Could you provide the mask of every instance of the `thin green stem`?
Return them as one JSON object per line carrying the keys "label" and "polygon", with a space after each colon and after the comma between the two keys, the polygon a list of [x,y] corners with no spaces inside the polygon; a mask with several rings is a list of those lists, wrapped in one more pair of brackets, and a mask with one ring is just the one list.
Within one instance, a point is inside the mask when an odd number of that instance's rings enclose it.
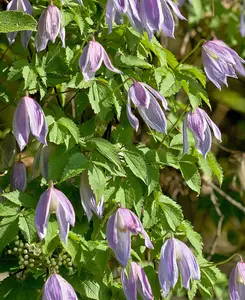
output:
{"label": "thin green stem", "polygon": [[183,59],[178,63],[174,69],[178,68],[178,67],[186,61],[198,48],[206,41],[205,39],[201,39],[198,43],[189,53],[185,55]]}
{"label": "thin green stem", "polygon": [[167,137],[175,128],[179,122],[188,110],[190,106],[190,104],[188,104],[181,115],[179,117],[173,125],[169,131],[167,135],[165,135],[161,143],[162,144],[160,144],[158,149],[160,149],[162,146]]}
{"label": "thin green stem", "polygon": [[233,254],[232,256],[225,260],[221,262],[214,264],[216,266],[222,265],[228,262],[234,258],[235,256],[239,256],[240,260],[240,261],[244,261],[243,260],[242,256],[238,253]]}
{"label": "thin green stem", "polygon": [[0,59],[0,63],[4,57],[6,53],[9,49],[10,46],[8,46],[4,52]]}
{"label": "thin green stem", "polygon": [[110,210],[101,223],[101,224],[98,230],[93,238],[93,240],[97,240],[96,239],[100,232],[103,227],[107,221],[110,216],[119,208],[120,204],[121,203],[116,203],[116,205]]}
{"label": "thin green stem", "polygon": [[81,89],[79,89],[71,98],[67,103],[64,108],[64,111],[70,103],[81,91]]}

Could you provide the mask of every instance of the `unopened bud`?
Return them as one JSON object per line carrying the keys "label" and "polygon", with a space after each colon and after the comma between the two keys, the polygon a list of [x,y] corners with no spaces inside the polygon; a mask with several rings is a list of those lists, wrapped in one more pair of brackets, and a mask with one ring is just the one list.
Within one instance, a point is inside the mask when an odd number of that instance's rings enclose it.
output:
{"label": "unopened bud", "polygon": [[17,161],[14,165],[12,170],[10,186],[11,186],[11,190],[18,190],[24,192],[26,188],[27,182],[26,169],[25,164],[21,161]]}

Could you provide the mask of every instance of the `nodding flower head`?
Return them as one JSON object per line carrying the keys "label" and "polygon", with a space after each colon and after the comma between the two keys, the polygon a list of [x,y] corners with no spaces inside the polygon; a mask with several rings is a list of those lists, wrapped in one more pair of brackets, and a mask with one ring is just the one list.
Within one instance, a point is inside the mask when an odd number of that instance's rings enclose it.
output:
{"label": "nodding flower head", "polygon": [[39,18],[37,32],[35,42],[37,51],[41,51],[45,49],[49,40],[53,43],[54,43],[59,33],[62,42],[62,46],[65,47],[65,30],[62,23],[62,18],[60,10],[55,6],[53,5],[49,5],[43,12]]}
{"label": "nodding flower head", "polygon": [[167,103],[165,98],[158,92],[148,85],[144,83],[135,81],[131,86],[128,91],[127,114],[130,123],[135,129],[137,131],[139,127],[139,121],[133,114],[131,108],[131,100],[141,116],[147,125],[156,131],[166,133],[166,119],[161,107],[157,102],[156,98],[161,102],[164,109],[168,109]]}
{"label": "nodding flower head", "polygon": [[204,110],[198,108],[193,112],[188,112],[184,120],[183,127],[183,153],[187,153],[188,149],[187,126],[190,129],[194,136],[197,150],[206,158],[206,156],[211,147],[212,141],[211,131],[210,128],[211,128],[213,132],[215,137],[221,142],[221,133],[219,129],[216,125],[210,118]]}
{"label": "nodding flower head", "polygon": [[[29,1],[27,0],[12,0],[8,3],[7,8],[7,10],[20,11],[21,11],[27,14],[31,15],[33,14],[33,10],[31,5]],[[21,32],[21,40],[23,47],[27,48],[29,41],[31,37],[32,31],[26,30],[22,31]],[[11,32],[7,34],[7,37],[10,44],[14,43],[16,36],[18,32]]]}
{"label": "nodding flower head", "polygon": [[172,237],[166,241],[163,245],[161,249],[160,264],[159,262],[158,274],[160,285],[162,289],[164,297],[168,297],[167,296],[170,290],[170,288],[174,288],[178,280],[179,274],[179,270],[182,278],[181,282],[183,286],[188,290],[190,290],[190,279],[200,280],[200,269],[198,265],[195,257],[189,248],[182,242]]}
{"label": "nodding flower head", "polygon": [[126,274],[124,268],[121,272],[121,280],[123,289],[127,300],[137,300],[137,290],[143,299],[146,300],[153,300],[153,297],[151,287],[147,277],[144,271],[137,263],[133,262],[132,262],[130,266],[130,271],[129,278]]}
{"label": "nodding flower head", "polygon": [[235,51],[226,45],[223,41],[217,40],[212,40],[214,41],[209,41],[205,43],[202,47],[202,58],[205,72],[209,80],[213,82],[216,87],[221,90],[223,84],[224,85],[228,86],[227,77],[237,78],[236,72],[245,77],[245,70],[243,66],[245,62]]}
{"label": "nodding flower head", "polygon": [[234,268],[232,269],[229,280],[229,287],[230,299],[233,300],[240,300],[245,299],[245,263],[241,261],[242,262],[238,262]]}
{"label": "nodding flower head", "polygon": [[103,61],[105,65],[110,71],[117,73],[121,73],[121,71],[115,68],[114,67],[111,62],[105,50],[102,45],[93,39],[93,40],[89,42],[87,46],[84,49],[79,61],[79,65],[81,69],[84,79],[86,82],[94,78],[96,72],[98,71],[102,64]]}
{"label": "nodding flower head", "polygon": [[47,144],[46,137],[48,132],[48,128],[44,113],[40,105],[36,101],[31,98],[26,96],[26,97],[21,98],[15,111],[13,121],[13,128],[14,134],[20,149],[22,151],[27,144],[29,139],[30,132],[37,138],[39,142],[43,144]]}
{"label": "nodding flower head", "polygon": [[135,235],[141,234],[145,240],[145,246],[152,249],[154,248],[150,240],[148,235],[144,229],[143,226],[138,218],[134,213],[127,209],[123,208],[119,208],[109,219],[107,223],[107,227],[106,232],[107,240],[109,245],[114,252],[119,262],[125,267],[127,264],[130,257],[131,243],[131,233]]}
{"label": "nodding flower head", "polygon": [[42,300],[76,300],[78,299],[76,294],[72,286],[62,277],[58,274],[54,273],[55,274],[50,275],[46,282],[44,287],[43,292]]}
{"label": "nodding flower head", "polygon": [[68,234],[70,225],[75,226],[75,213],[73,208],[70,202],[64,194],[60,191],[52,187],[44,192],[41,196],[36,209],[35,223],[38,234],[41,240],[45,237],[47,229],[50,213],[55,213],[56,215],[59,227],[59,232],[61,240],[65,243],[67,243]]}

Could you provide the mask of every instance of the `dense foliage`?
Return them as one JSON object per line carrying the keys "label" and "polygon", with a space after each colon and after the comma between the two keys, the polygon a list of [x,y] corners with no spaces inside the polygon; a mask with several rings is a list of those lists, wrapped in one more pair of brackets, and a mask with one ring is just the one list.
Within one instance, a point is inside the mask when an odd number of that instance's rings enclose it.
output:
{"label": "dense foliage", "polygon": [[[210,118],[212,106],[227,105],[239,113],[245,113],[244,99],[234,96],[242,87],[243,63],[239,56],[245,56],[244,45],[240,32],[240,15],[242,6],[237,0],[231,5],[225,1],[217,1],[203,0],[179,1],[180,9],[186,20],[162,0],[170,11],[175,23],[175,40],[156,29],[154,23],[142,26],[124,10],[120,21],[117,15],[110,26],[106,0],[52,1],[52,11],[47,11],[48,1],[31,1],[32,8],[7,10],[8,2],[1,2],[0,21],[0,107],[1,129],[0,184],[1,192],[0,215],[0,273],[7,273],[7,277],[0,282],[0,299],[40,299],[42,294],[49,293],[48,284],[62,284],[64,278],[71,297],[74,288],[78,299],[125,299],[128,275],[135,272],[148,278],[154,299],[177,297],[209,299],[229,299],[227,272],[218,268],[236,252],[238,246],[215,256],[224,218],[227,225],[234,216],[242,223],[245,210],[241,202],[243,189],[244,153],[237,151],[231,152],[240,164],[239,179],[234,183],[228,171],[224,175],[219,159],[227,171],[227,156],[219,154],[217,149],[221,136],[218,128]],[[199,200],[199,211],[209,211],[211,215],[201,220],[211,222],[208,246],[203,245],[201,224],[195,231],[192,223],[199,223],[190,216],[188,208],[195,203],[195,214],[202,219],[196,208]],[[160,274],[167,271],[173,254],[181,274],[174,277],[171,288],[164,290]],[[208,61],[203,59],[206,76],[201,63],[201,50],[214,53]],[[227,76],[233,77],[228,88],[218,91],[226,81]],[[189,266],[191,270],[189,286],[183,273]],[[230,196],[226,193],[232,182],[237,185]],[[212,143],[211,132],[216,138],[213,153],[210,149]],[[222,40],[228,45],[216,45],[215,38]],[[47,34],[49,25],[57,34]],[[223,137],[224,144],[228,146],[227,132]],[[213,71],[212,59],[219,72]],[[171,282],[170,273],[163,275]],[[11,33],[20,31],[14,38]],[[122,4],[125,1],[109,1]],[[234,143],[234,148],[241,145]]]}

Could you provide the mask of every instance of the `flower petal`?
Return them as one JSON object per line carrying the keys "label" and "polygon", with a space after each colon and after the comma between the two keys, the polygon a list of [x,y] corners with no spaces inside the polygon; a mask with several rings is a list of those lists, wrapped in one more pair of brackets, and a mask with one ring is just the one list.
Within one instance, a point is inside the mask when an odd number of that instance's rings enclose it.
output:
{"label": "flower petal", "polygon": [[26,169],[25,164],[21,161],[17,161],[13,166],[11,177],[10,186],[11,186],[11,190],[18,190],[24,192],[26,188],[27,184],[27,180]]}
{"label": "flower petal", "polygon": [[167,297],[171,287],[174,288],[178,280],[178,269],[176,259],[176,257],[174,239],[170,237],[164,244],[161,249],[161,254],[159,266],[158,270],[158,274],[160,285],[162,289],[164,297]]}
{"label": "flower petal", "polygon": [[157,98],[162,102],[162,105],[166,111],[168,109],[168,105],[166,100],[165,97],[164,97],[158,92],[152,88],[152,87],[145,83],[140,83],[144,86]]}
{"label": "flower petal", "polygon": [[162,132],[166,134],[167,124],[165,116],[160,106],[156,100],[152,95],[148,109],[146,108],[138,107],[138,110],[141,116],[144,120],[147,125],[153,129],[159,132]]}
{"label": "flower petal", "polygon": [[50,213],[49,212],[50,205],[51,201],[51,189],[49,188],[41,195],[40,199],[36,208],[35,220],[35,224],[39,238],[42,240],[45,237],[48,223]]}
{"label": "flower petal", "polygon": [[102,54],[104,63],[107,68],[111,71],[119,74],[122,73],[121,71],[113,66],[109,58],[109,57],[106,52],[104,48],[102,46]]}
{"label": "flower petal", "polygon": [[136,132],[138,131],[139,125],[139,121],[133,114],[131,108],[131,101],[129,96],[128,99],[128,100],[126,108],[127,110],[127,116],[130,123],[133,128],[135,128]]}
{"label": "flower petal", "polygon": [[215,137],[221,142],[222,138],[221,137],[221,133],[218,127],[211,119],[205,111],[200,109],[208,124],[212,129]]}
{"label": "flower petal", "polygon": [[150,96],[149,92],[145,89],[144,85],[139,82],[134,82],[131,86],[128,91],[128,95],[136,107],[141,107],[148,108],[150,103]]}
{"label": "flower petal", "polygon": [[172,9],[179,19],[183,20],[187,20],[181,13],[177,5],[171,0],[166,0],[168,4],[169,5],[170,5]]}
{"label": "flower petal", "polygon": [[172,13],[165,1],[162,1],[162,9],[164,17],[164,20],[162,28],[163,32],[168,36],[172,38],[174,38],[174,33],[175,23],[173,18]]}
{"label": "flower petal", "polygon": [[13,129],[15,137],[20,149],[21,152],[27,144],[29,139],[30,131],[30,124],[28,114],[28,110],[23,97],[19,102],[19,103],[15,111],[13,121]]}
{"label": "flower petal", "polygon": [[137,300],[137,293],[136,284],[136,280],[132,274],[131,269],[130,272],[129,280],[125,273],[124,269],[122,269],[121,274],[121,280],[124,293],[127,300]]}

